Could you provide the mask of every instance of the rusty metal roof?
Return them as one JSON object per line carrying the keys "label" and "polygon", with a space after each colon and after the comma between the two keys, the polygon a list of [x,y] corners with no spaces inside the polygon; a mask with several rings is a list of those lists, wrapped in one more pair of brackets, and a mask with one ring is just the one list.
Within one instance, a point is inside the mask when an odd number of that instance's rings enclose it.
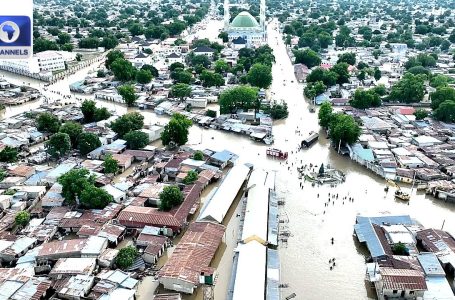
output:
{"label": "rusty metal roof", "polygon": [[385,268],[381,268],[380,272],[383,280],[384,284],[383,288],[393,290],[426,290],[427,286],[425,280],[425,278],[422,272],[417,270],[403,269]]}

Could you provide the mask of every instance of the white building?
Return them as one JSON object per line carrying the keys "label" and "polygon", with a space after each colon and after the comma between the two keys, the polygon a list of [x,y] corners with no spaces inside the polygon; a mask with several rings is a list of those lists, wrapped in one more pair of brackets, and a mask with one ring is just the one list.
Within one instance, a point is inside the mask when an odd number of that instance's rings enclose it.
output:
{"label": "white building", "polygon": [[28,73],[32,74],[49,72],[56,71],[65,70],[65,61],[69,61],[74,60],[75,54],[63,51],[43,51],[35,54],[32,58],[28,59],[16,60],[0,60],[0,65],[4,68],[10,68],[10,71],[18,73]]}

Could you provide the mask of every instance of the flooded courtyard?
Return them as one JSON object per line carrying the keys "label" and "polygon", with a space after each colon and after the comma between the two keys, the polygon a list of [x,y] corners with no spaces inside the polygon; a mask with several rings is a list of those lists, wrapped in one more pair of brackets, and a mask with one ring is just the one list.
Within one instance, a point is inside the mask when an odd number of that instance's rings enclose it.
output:
{"label": "flooded courtyard", "polygon": [[[251,163],[260,168],[276,171],[276,187],[278,195],[285,203],[281,210],[282,227],[291,233],[287,243],[282,244],[280,248],[281,270],[281,282],[290,285],[282,290],[283,298],[295,292],[298,299],[374,299],[374,291],[368,289],[365,283],[365,262],[366,250],[357,243],[353,236],[353,227],[356,215],[408,214],[427,227],[440,228],[445,220],[444,229],[455,235],[455,206],[414,191],[410,203],[395,200],[392,191],[384,192],[385,181],[349,159],[338,154],[331,148],[322,131],[318,143],[308,150],[297,151],[298,144],[313,131],[320,131],[316,113],[309,113],[308,105],[303,96],[303,86],[294,80],[293,69],[280,34],[276,28],[276,22],[269,25],[269,44],[274,50],[276,62],[273,68],[273,82],[270,92],[274,100],[286,100],[290,113],[288,119],[276,122],[274,126],[275,147],[289,152],[288,164],[267,158],[265,145],[256,143],[243,136],[192,126],[188,143],[192,148],[199,149],[229,150],[240,155],[239,163]],[[240,199],[237,199],[225,221],[227,226],[225,237],[225,243],[218,251],[213,264],[218,268],[219,275],[215,289],[215,299],[223,300],[226,294],[232,263],[233,250],[235,246],[238,220],[236,211]],[[342,171],[346,176],[346,181],[334,187],[327,185],[314,187],[309,183],[298,179],[297,167],[311,163],[319,167],[322,163]],[[43,83],[3,72],[0,74],[19,84],[26,82],[42,91],[49,102],[70,94],[68,87],[70,83],[84,78],[88,71],[97,66],[91,66],[53,85],[45,92]],[[8,107],[0,116],[6,118],[18,113],[36,109],[45,99],[20,106]],[[154,283],[151,279],[147,277],[138,292],[140,299],[148,299]],[[168,118],[159,116],[150,111],[141,111],[145,118],[145,124],[164,123]],[[99,105],[116,111],[121,114],[133,110],[122,105],[109,102],[98,101]],[[338,200],[325,206],[330,194],[339,194]],[[336,258],[337,266],[332,270],[328,267],[331,258]],[[195,295],[189,299],[202,299],[202,291]],[[343,201],[343,197],[352,197],[353,201]],[[220,28],[209,23],[206,28]],[[90,97],[78,95],[76,97],[84,99]]]}

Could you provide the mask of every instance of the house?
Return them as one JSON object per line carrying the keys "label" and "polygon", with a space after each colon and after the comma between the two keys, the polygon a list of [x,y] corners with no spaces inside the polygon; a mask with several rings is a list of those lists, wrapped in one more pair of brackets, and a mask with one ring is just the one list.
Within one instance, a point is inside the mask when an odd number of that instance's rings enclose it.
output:
{"label": "house", "polygon": [[102,237],[98,236],[90,236],[89,238],[85,240],[85,244],[83,248],[81,250],[81,257],[86,258],[96,258],[107,248],[108,242],[107,238]]}
{"label": "house", "polygon": [[164,130],[164,127],[159,125],[152,125],[147,128],[146,128],[139,130],[145,133],[149,136],[149,142],[153,142],[161,138],[161,134]]}
{"label": "house", "polygon": [[63,283],[59,284],[56,292],[59,298],[63,299],[74,300],[85,299],[94,284],[95,277],[91,275],[86,275],[83,274],[74,276],[65,279]]}
{"label": "house", "polygon": [[130,167],[133,161],[133,156],[124,154],[113,154],[112,157],[113,159],[117,160],[120,171],[123,172]]}
{"label": "house", "polygon": [[174,53],[170,53],[166,58],[168,62],[169,66],[170,65],[174,63],[183,63],[183,57],[181,55]]}
{"label": "house", "polygon": [[58,183],[54,183],[47,193],[44,196],[42,200],[42,206],[44,209],[48,209],[56,207],[62,206],[63,202],[64,202],[64,198],[61,193],[62,193],[62,187],[63,186]]}
{"label": "house", "polygon": [[50,272],[48,276],[53,279],[59,279],[79,275],[88,275],[92,274],[95,269],[97,265],[96,258],[60,258]]}
{"label": "house", "polygon": [[108,239],[108,243],[111,245],[116,246],[122,241],[126,232],[126,228],[123,226],[115,224],[109,223],[104,224],[97,234],[98,236],[103,237]]}
{"label": "house", "polygon": [[237,155],[227,150],[222,150],[224,151],[214,153],[214,154],[210,156],[209,162],[214,165],[223,169],[227,166],[229,165],[233,165],[237,159],[238,157]]}
{"label": "house", "polygon": [[69,258],[73,257],[77,258],[81,257],[81,250],[85,247],[87,239],[74,239],[70,240],[54,241],[48,243],[44,243],[38,254],[36,258],[37,262],[45,262],[51,260],[57,260],[61,258]]}
{"label": "house", "polygon": [[115,249],[107,248],[102,252],[98,258],[98,264],[102,267],[106,268],[110,268],[112,267],[119,252],[119,250]]}
{"label": "house", "polygon": [[33,248],[37,243],[37,239],[24,236],[19,237],[13,241],[4,240],[0,240],[0,258],[3,263],[11,263],[16,261],[20,257],[24,255],[28,250]]}
{"label": "house", "polygon": [[409,269],[381,268],[379,268],[379,277],[375,285],[379,299],[385,300],[386,299],[418,299],[423,296],[427,288],[425,278],[421,271]]}
{"label": "house", "polygon": [[215,52],[215,50],[209,47],[205,46],[199,46],[193,50],[193,53],[196,55],[204,55],[210,58],[212,58],[214,56]]}
{"label": "house", "polygon": [[246,47],[247,46],[247,42],[244,38],[239,36],[239,37],[233,39],[231,43],[232,43],[232,48],[235,50],[239,50]]}
{"label": "house", "polygon": [[73,169],[76,165],[76,163],[73,163],[69,162],[71,163],[63,163],[59,165],[54,169],[49,172],[43,180],[44,183],[52,184],[56,183],[57,179],[62,175],[68,172]]}
{"label": "house", "polygon": [[[109,195],[111,195],[114,202],[119,203],[120,203],[126,199],[126,194],[125,192],[118,189],[110,184],[106,185],[101,188],[106,191]],[[131,157],[130,155],[129,157]]]}
{"label": "house", "polygon": [[421,135],[422,136],[413,137],[411,141],[411,143],[418,146],[419,147],[425,147],[437,145],[442,144],[443,142],[431,136]]}

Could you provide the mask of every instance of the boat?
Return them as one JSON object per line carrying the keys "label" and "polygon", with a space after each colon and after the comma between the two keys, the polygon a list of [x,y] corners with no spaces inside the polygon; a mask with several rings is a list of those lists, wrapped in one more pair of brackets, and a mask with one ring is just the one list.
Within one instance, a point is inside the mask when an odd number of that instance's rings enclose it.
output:
{"label": "boat", "polygon": [[285,152],[275,148],[268,148],[266,151],[266,155],[272,157],[285,160],[288,158],[288,152]]}
{"label": "boat", "polygon": [[397,188],[394,195],[396,199],[404,201],[410,201],[410,194],[401,190],[400,186],[394,182],[390,180],[387,180],[387,183]]}

